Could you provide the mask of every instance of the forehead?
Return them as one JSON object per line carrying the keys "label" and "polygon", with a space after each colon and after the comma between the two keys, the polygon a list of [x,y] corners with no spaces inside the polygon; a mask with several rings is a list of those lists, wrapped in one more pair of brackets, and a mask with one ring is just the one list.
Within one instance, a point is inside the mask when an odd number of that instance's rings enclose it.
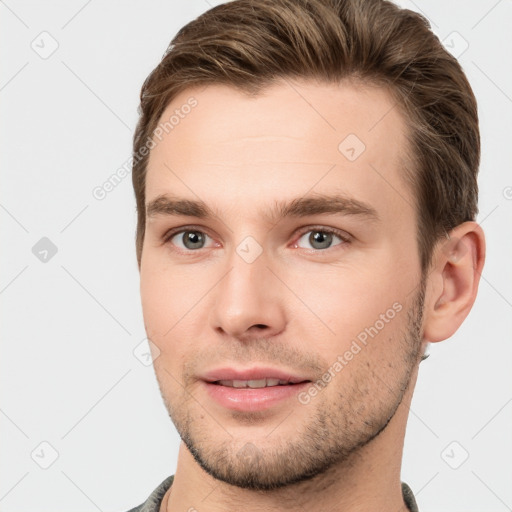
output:
{"label": "forehead", "polygon": [[187,89],[176,96],[160,118],[160,134],[150,155],[146,181],[146,201],[168,191],[192,199],[196,194],[206,201],[233,206],[234,198],[244,196],[239,206],[249,206],[250,202],[290,198],[305,194],[309,190],[324,193],[335,191],[353,195],[391,213],[401,213],[412,206],[413,200],[403,177],[403,158],[407,144],[405,123],[393,99],[385,89],[348,83],[326,84],[309,81],[282,80],[251,97],[231,87],[219,85]]}

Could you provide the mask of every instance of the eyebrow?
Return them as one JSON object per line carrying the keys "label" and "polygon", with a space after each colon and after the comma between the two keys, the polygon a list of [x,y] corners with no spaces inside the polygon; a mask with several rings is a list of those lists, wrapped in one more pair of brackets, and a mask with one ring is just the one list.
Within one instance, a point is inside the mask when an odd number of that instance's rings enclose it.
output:
{"label": "eyebrow", "polygon": [[[378,222],[380,218],[377,211],[370,205],[364,202],[342,194],[329,195],[325,194],[316,194],[297,198],[290,201],[275,201],[270,211],[263,211],[261,215],[271,223],[289,217],[303,217],[321,214],[336,214],[360,217],[372,222]],[[158,216],[186,216],[204,219],[220,217],[220,214],[200,200],[193,200],[162,194],[146,204],[146,217],[151,218]]]}

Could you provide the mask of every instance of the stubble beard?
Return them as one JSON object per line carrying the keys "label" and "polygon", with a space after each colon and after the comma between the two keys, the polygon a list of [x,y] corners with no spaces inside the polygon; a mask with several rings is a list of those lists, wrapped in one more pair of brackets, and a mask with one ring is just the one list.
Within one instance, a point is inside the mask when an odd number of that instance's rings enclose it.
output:
{"label": "stubble beard", "polygon": [[[294,437],[279,434],[279,427],[269,427],[270,435],[249,441],[234,438],[218,425],[220,418],[216,421],[185,391],[180,401],[172,403],[167,399],[157,373],[157,378],[164,403],[181,438],[199,466],[213,478],[243,489],[267,491],[280,489],[309,480],[326,472],[335,465],[350,465],[360,450],[383,432],[395,414],[406,392],[415,368],[421,357],[421,331],[425,286],[423,278],[419,290],[407,312],[407,324],[405,329],[395,335],[400,338],[395,356],[395,367],[399,373],[395,375],[391,384],[382,378],[386,369],[370,368],[361,364],[354,373],[351,382],[345,382],[333,402],[320,401],[321,395],[309,404],[297,407],[311,407],[311,416],[302,424],[293,429]],[[240,424],[250,424],[262,418],[257,413],[233,412],[232,417],[238,419]],[[225,439],[214,438],[211,433],[218,430]],[[283,421],[283,425],[293,420],[293,412]],[[329,385],[337,385],[335,376]],[[369,372],[373,385],[369,386]]]}

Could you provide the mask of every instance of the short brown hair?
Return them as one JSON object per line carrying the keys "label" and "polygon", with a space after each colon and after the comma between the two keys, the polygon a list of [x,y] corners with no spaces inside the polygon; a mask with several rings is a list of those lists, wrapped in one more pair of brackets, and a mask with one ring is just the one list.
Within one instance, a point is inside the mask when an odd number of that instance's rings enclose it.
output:
{"label": "short brown hair", "polygon": [[151,137],[165,109],[176,95],[189,87],[216,84],[227,85],[253,95],[281,78],[315,79],[327,83],[337,83],[346,79],[386,88],[402,113],[408,129],[408,148],[404,175],[416,196],[417,236],[422,272],[430,267],[434,245],[454,227],[476,217],[478,196],[477,176],[480,158],[480,141],[476,99],[458,60],[446,51],[424,16],[384,0],[236,0],[212,8],[182,28],[171,42],[161,61],[145,80],[140,95],[139,119],[134,136],[132,177],[138,212],[136,239],[137,260],[140,266],[145,229],[145,179],[149,154],[142,156],[141,149]]}

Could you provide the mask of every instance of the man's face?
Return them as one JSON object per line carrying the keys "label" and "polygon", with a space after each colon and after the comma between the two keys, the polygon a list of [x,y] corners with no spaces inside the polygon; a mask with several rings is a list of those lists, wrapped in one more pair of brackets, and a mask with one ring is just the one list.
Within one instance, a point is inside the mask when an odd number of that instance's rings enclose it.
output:
{"label": "man's face", "polygon": [[[423,291],[416,235],[415,199],[403,180],[400,158],[406,147],[404,122],[383,89],[284,81],[251,98],[222,85],[184,91],[172,101],[161,119],[162,124],[174,114],[173,126],[151,152],[146,181],[146,205],[153,203],[152,215],[148,216],[141,263],[141,295],[146,332],[159,354],[153,363],[166,408],[193,457],[211,476],[244,488],[270,489],[305,480],[354,455],[384,429],[397,410],[417,364],[421,348],[421,304]],[[304,382],[277,387],[261,379],[285,376]],[[192,96],[197,102],[193,108],[183,108]],[[255,389],[232,387],[264,385],[268,387]],[[164,205],[163,196],[178,203]],[[262,373],[243,374],[254,368]]]}

